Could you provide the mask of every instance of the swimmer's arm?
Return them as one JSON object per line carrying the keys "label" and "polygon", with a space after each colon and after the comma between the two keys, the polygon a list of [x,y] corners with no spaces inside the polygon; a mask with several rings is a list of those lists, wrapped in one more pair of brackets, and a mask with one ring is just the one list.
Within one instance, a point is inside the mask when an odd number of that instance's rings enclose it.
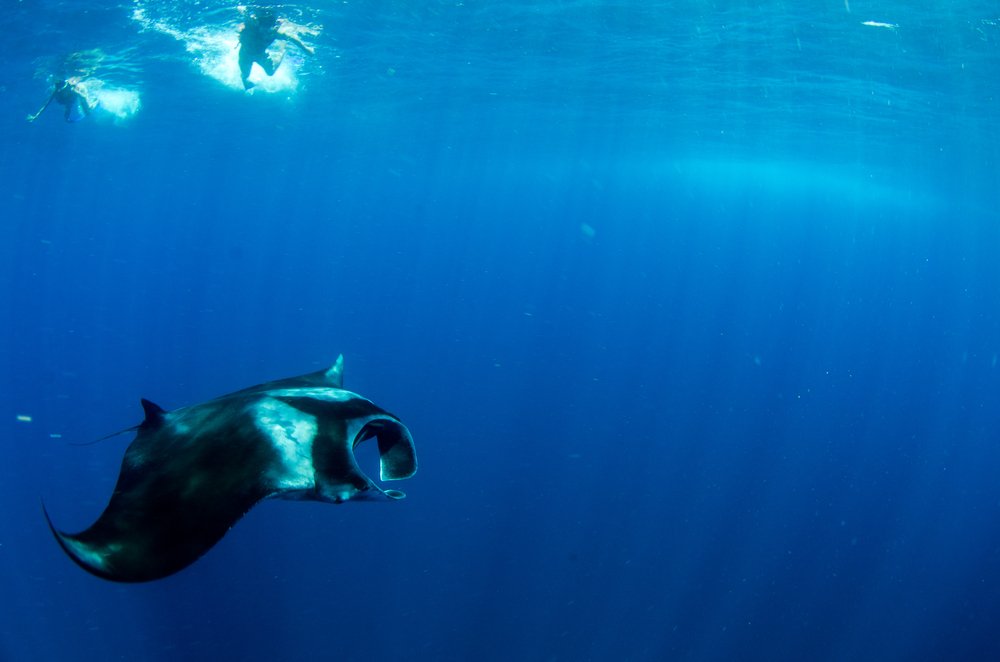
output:
{"label": "swimmer's arm", "polygon": [[55,91],[52,94],[42,107],[34,114],[27,117],[27,121],[32,122],[38,118],[48,107],[51,103],[55,97]]}
{"label": "swimmer's arm", "polygon": [[288,30],[287,31],[282,24],[277,31],[281,38],[294,44],[310,55],[315,55],[315,50],[306,44],[294,34]]}

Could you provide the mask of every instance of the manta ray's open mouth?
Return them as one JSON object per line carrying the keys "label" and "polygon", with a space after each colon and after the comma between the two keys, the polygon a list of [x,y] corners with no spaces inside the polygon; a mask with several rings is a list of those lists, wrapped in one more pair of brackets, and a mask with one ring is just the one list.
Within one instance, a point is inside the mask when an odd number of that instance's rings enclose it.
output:
{"label": "manta ray's open mouth", "polygon": [[[374,437],[376,438],[379,456],[379,476],[382,481],[406,479],[414,475],[417,469],[414,442],[407,428],[397,420],[390,418],[376,418],[366,423],[355,437],[353,448],[356,455],[359,444]],[[396,499],[404,498],[405,494],[398,490],[381,488],[371,480],[373,487],[389,498]]]}

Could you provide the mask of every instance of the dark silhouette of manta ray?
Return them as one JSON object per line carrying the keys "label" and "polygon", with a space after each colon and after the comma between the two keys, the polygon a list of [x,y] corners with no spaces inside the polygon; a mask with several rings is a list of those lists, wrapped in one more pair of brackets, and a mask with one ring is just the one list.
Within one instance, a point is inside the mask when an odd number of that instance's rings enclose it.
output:
{"label": "dark silhouette of manta ray", "polygon": [[142,582],[166,577],[190,565],[215,545],[240,518],[262,499],[275,498],[337,502],[373,497],[404,498],[402,491],[381,489],[358,468],[353,451],[361,441],[377,438],[381,481],[410,478],[417,470],[413,438],[400,420],[363,397],[342,388],[343,356],[328,370],[261,384],[199,404],[168,412],[143,399],[144,421],[132,429],[138,433],[125,453],[116,487],[104,512],[92,526],[76,535],[58,531],[44,513],[60,546],[78,565],[98,577],[119,582]]}

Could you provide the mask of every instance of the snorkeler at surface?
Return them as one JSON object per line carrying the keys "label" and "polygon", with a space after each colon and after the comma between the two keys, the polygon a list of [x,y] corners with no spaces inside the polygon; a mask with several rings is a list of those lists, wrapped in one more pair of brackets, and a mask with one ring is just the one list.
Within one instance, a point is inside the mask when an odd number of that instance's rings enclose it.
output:
{"label": "snorkeler at surface", "polygon": [[278,18],[273,10],[265,8],[251,10],[239,33],[239,66],[244,89],[250,90],[254,85],[249,79],[252,67],[255,62],[261,67],[268,76],[272,76],[280,65],[284,56],[284,49],[273,58],[266,50],[276,40],[291,42],[311,56],[315,53],[314,49],[303,42],[297,35],[299,26],[285,19]]}
{"label": "snorkeler at surface", "polygon": [[41,108],[34,114],[27,117],[28,122],[36,120],[49,106],[53,101],[65,107],[64,118],[66,122],[75,122],[87,117],[96,106],[96,102],[91,102],[81,81],[76,77],[65,79],[55,79],[53,83],[53,90],[49,98]]}

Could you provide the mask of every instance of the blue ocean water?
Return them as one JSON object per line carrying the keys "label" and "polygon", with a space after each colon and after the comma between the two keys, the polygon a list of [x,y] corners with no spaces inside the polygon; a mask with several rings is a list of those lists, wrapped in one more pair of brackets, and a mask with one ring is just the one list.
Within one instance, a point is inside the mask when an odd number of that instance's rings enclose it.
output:
{"label": "blue ocean water", "polygon": [[[2,259],[0,530],[0,658],[7,660],[882,660],[997,659],[1000,579],[1000,231],[998,221],[1000,14],[995,3],[829,2],[351,2],[280,6],[279,13],[313,29],[314,58],[289,47],[280,72],[244,94],[234,67],[240,8],[210,0],[40,0],[6,5],[7,63],[0,77]],[[196,565],[157,583],[124,586],[95,579],[67,560],[47,529],[39,501],[66,531],[89,527],[108,502],[130,435],[75,447],[141,421],[140,396],[174,409],[259,382],[323,368],[342,351],[346,358],[346,386],[400,416],[414,434],[421,467],[401,502],[329,504],[264,501]],[[55,105],[27,123],[49,95],[48,77],[77,73],[104,96],[91,117],[69,124]]]}

